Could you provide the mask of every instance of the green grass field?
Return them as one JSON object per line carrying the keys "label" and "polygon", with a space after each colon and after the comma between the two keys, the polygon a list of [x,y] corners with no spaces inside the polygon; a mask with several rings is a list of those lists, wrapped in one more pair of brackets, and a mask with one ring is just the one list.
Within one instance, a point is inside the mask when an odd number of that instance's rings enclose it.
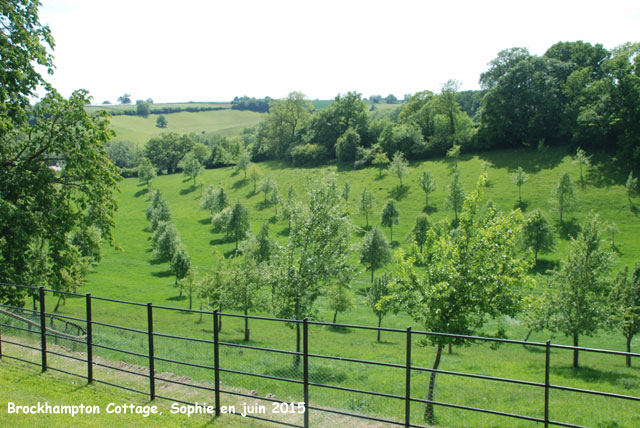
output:
{"label": "green grass field", "polygon": [[[186,308],[187,298],[178,296],[168,264],[153,260],[146,217],[146,188],[133,178],[121,182],[120,209],[116,219],[116,238],[124,251],[105,249],[102,261],[88,277],[82,291],[98,296]],[[403,179],[405,186],[398,190],[398,179],[385,173],[380,179],[376,169],[355,170],[339,165],[305,169],[289,168],[278,162],[259,163],[260,170],[275,177],[283,194],[291,183],[299,196],[304,195],[305,177],[318,177],[330,171],[338,173],[339,184],[350,181],[352,222],[363,227],[366,219],[353,208],[364,186],[375,192],[375,212],[369,224],[378,224],[381,207],[391,195],[399,199],[400,223],[393,231],[395,248],[408,248],[405,238],[417,214],[425,210],[436,220],[453,219],[453,213],[444,208],[445,190],[451,178],[451,163],[439,159],[412,163],[411,174]],[[230,253],[235,244],[212,232],[207,213],[199,209],[200,189],[210,184],[226,189],[232,202],[240,201],[250,208],[251,231],[256,234],[264,222],[271,222],[271,235],[281,243],[287,240],[286,222],[274,220],[274,207],[263,203],[263,194],[253,194],[253,184],[229,168],[207,170],[195,187],[182,175],[156,177],[151,186],[162,191],[169,204],[181,239],[200,273],[214,271],[212,252]],[[495,164],[489,171],[490,184],[485,197],[507,212],[517,204],[518,190],[509,177],[519,165],[531,176],[522,189],[525,213],[539,207],[554,224],[559,216],[551,211],[548,201],[561,175],[567,170],[575,183],[580,173],[564,149],[550,149],[542,153],[535,150],[501,151],[462,157],[459,163],[462,182],[468,194],[474,187],[486,159]],[[564,257],[570,234],[576,234],[585,215],[595,210],[606,221],[614,221],[621,231],[615,236],[619,257],[615,270],[640,259],[640,225],[635,207],[628,200],[622,184],[628,172],[616,169],[609,161],[594,159],[594,166],[588,170],[586,187],[576,189],[577,208],[566,216],[566,226],[558,232],[558,248],[554,254],[540,256],[537,273],[553,267]],[[486,345],[473,345],[444,355],[440,369],[543,382],[545,352],[512,344],[494,350]],[[439,375],[436,388],[436,400],[542,417],[542,389]],[[581,353],[581,369],[572,369],[570,352],[553,350],[551,383],[636,396],[640,395],[640,369],[624,367],[624,358]],[[383,343],[375,342],[375,332],[314,326],[310,327],[310,352],[402,364],[404,360],[404,335],[383,332]],[[637,404],[566,392],[551,391],[551,415],[554,420],[597,427],[635,427],[640,425]],[[400,395],[404,392],[404,373],[395,369],[312,359],[312,381]],[[397,401],[312,387],[311,402],[344,410],[401,419],[404,407]],[[293,378],[300,376],[290,357],[236,348],[223,348],[221,359],[222,367]],[[156,331],[211,339],[211,318],[200,321],[197,314],[155,310]],[[533,427],[533,423],[437,407],[438,425],[454,427]],[[251,345],[295,350],[295,331],[278,323],[251,321]],[[146,312],[142,308],[97,301],[94,305],[94,319],[142,329],[146,328]],[[223,384],[289,399],[300,398],[300,386],[224,373]],[[158,339],[158,356],[210,365],[212,357],[211,346]],[[374,326],[376,320],[360,291],[369,285],[369,273],[363,271],[353,282],[355,308],[338,316],[338,322]],[[135,333],[117,334],[105,327],[95,332],[105,344],[145,353],[145,337]],[[624,340],[618,333],[600,332],[591,337],[581,337],[581,346],[623,350]],[[521,339],[527,332],[516,318],[488,323],[483,333],[493,334],[500,322],[510,338]],[[438,190],[429,197],[429,208],[424,207],[424,195],[416,180],[424,168],[436,175]],[[221,337],[222,341],[242,343],[241,320],[225,318]],[[419,337],[414,338],[413,365],[426,368],[433,364],[434,349],[419,346]],[[156,370],[184,374],[195,379],[212,380],[209,372],[162,363]],[[382,326],[422,330],[407,315],[401,314],[386,317]],[[68,299],[60,313],[84,316],[83,299]],[[414,397],[423,398],[427,379],[425,372],[414,372]],[[330,321],[332,316],[323,296],[316,302],[320,320]],[[99,353],[106,358],[145,365],[145,361],[110,352]],[[354,235],[352,261],[357,264],[357,249],[363,233]],[[412,422],[421,423],[422,405],[414,404]],[[531,341],[546,341],[551,335],[548,331],[533,335]],[[552,342],[569,344],[567,338],[556,336]],[[637,352],[640,342],[636,337],[631,346]],[[542,287],[545,279],[542,275],[537,283]]]}
{"label": "green grass field", "polygon": [[227,109],[201,112],[186,112],[174,113],[165,115],[169,125],[165,128],[160,128],[156,126],[157,115],[151,115],[146,118],[135,116],[120,115],[111,117],[111,128],[117,133],[113,140],[128,140],[142,146],[151,138],[166,132],[176,132],[182,134],[194,132],[200,135],[208,136],[214,134],[227,136],[240,134],[244,128],[251,127],[255,125],[263,119],[264,114],[248,111],[240,111]]}

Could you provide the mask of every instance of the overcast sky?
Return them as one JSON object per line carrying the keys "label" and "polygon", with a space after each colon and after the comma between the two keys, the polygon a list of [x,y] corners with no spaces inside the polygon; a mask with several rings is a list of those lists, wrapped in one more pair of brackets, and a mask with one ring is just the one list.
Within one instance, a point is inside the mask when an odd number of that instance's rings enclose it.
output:
{"label": "overcast sky", "polygon": [[438,1],[325,0],[44,0],[40,15],[41,22],[50,26],[56,42],[54,54],[56,70],[48,79],[65,97],[78,88],[88,89],[97,104],[107,99],[114,103],[125,92],[131,94],[133,100],[152,98],[155,102],[224,101],[241,95],[280,98],[292,91],[301,91],[311,99],[329,99],[340,93],[356,91],[367,97],[373,94],[401,96],[427,89],[437,92],[447,79],[458,79],[462,84],[461,89],[477,89],[479,76],[500,50],[512,47],[527,47],[531,53],[540,55],[555,42],[580,40],[602,44],[609,49],[626,42],[640,41],[640,1],[597,1]]}

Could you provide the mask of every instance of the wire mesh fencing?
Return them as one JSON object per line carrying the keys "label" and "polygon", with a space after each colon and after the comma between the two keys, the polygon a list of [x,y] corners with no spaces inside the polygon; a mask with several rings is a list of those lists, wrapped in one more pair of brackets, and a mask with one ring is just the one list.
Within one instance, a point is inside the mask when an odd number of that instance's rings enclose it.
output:
{"label": "wire mesh fencing", "polygon": [[[228,413],[294,427],[330,427],[347,425],[424,427],[431,426],[509,426],[513,427],[560,426],[579,428],[591,426],[640,427],[640,383],[635,377],[587,370],[572,371],[556,361],[569,361],[574,351],[611,367],[628,357],[636,359],[640,354],[538,342],[466,336],[401,329],[284,319],[170,307],[29,287],[24,287],[33,297],[33,308],[0,305],[0,356],[40,366],[42,370],[53,370],[148,396],[190,406],[200,406],[213,415]],[[58,314],[50,310],[63,299],[76,299],[84,302],[84,317]],[[438,365],[444,355],[448,362],[467,358],[466,371],[454,370]],[[125,305],[130,306],[132,316],[107,323]],[[472,344],[467,351],[445,345],[460,339]],[[50,355],[73,362],[60,367],[49,361]],[[480,349],[491,349],[490,358],[472,359]],[[195,325],[180,322],[182,316],[198,319]],[[589,376],[602,381],[595,390]],[[13,351],[21,348],[29,351],[28,355]],[[579,412],[569,404],[579,402]],[[117,381],[107,374],[118,373]]]}

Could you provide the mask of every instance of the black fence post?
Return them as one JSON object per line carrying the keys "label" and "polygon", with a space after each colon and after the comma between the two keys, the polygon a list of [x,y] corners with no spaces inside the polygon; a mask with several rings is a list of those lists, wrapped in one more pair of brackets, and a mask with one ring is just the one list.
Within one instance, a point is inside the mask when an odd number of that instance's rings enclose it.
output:
{"label": "black fence post", "polygon": [[214,343],[214,361],[215,403],[215,408],[216,416],[220,416],[220,383],[219,360],[219,324],[218,319],[219,315],[217,310],[213,312],[213,321]]}
{"label": "black fence post", "polygon": [[0,361],[2,358],[2,328],[0,325]]}
{"label": "black fence post", "polygon": [[150,398],[150,400],[155,400],[155,378],[154,355],[153,326],[152,303],[148,303],[147,306],[148,323],[149,361]]}
{"label": "black fence post", "polygon": [[87,375],[88,383],[91,384],[93,380],[93,364],[92,341],[92,318],[91,299],[91,295],[89,292],[86,296],[86,321],[87,331],[86,329],[87,337],[86,341],[87,347]]}
{"label": "black fence post", "polygon": [[407,327],[406,334],[406,371],[405,388],[406,386],[405,395],[405,427],[408,428],[410,427],[411,389],[411,358],[412,336],[411,327]]}
{"label": "black fence post", "polygon": [[550,380],[550,353],[551,343],[548,339],[546,343],[545,362],[545,390],[544,413],[544,424],[545,428],[548,428],[549,424],[549,402]]}
{"label": "black fence post", "polygon": [[303,324],[303,377],[304,399],[305,410],[304,413],[304,427],[309,428],[309,378],[308,355],[309,353],[308,348],[308,319],[304,317]]}
{"label": "black fence post", "polygon": [[40,316],[41,342],[41,362],[42,372],[47,371],[47,362],[46,339],[46,328],[45,305],[45,296],[44,287],[40,287],[39,290]]}

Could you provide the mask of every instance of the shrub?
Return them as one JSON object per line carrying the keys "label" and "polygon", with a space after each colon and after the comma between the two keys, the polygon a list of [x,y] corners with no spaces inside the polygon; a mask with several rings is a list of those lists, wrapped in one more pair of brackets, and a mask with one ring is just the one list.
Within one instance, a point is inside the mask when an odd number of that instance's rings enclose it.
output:
{"label": "shrub", "polygon": [[314,166],[322,164],[326,159],[328,155],[328,150],[323,146],[316,144],[305,144],[294,147],[291,151],[292,166]]}

